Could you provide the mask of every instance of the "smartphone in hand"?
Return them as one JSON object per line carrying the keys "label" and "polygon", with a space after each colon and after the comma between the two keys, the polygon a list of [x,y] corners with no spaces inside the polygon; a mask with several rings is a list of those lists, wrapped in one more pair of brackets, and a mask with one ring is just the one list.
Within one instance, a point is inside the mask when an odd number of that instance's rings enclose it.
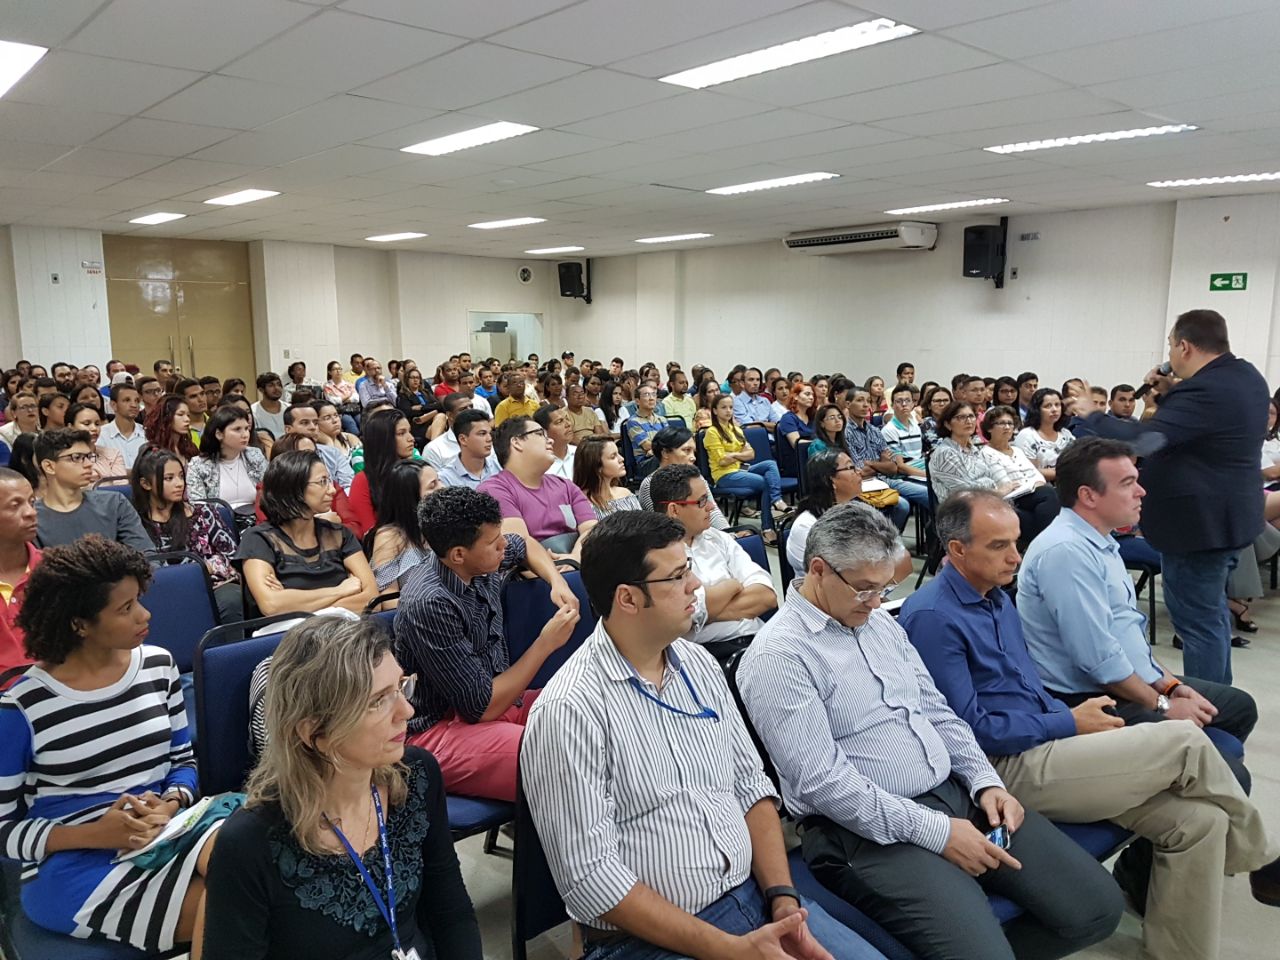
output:
{"label": "smartphone in hand", "polygon": [[989,841],[1002,849],[1008,850],[1011,843],[1011,835],[1006,825],[1001,824],[989,832],[986,836]]}

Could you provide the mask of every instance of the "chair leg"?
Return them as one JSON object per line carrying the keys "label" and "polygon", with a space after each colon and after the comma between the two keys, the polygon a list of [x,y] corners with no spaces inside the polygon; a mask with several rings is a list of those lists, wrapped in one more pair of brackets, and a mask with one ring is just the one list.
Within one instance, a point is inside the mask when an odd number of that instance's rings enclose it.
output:
{"label": "chair leg", "polygon": [[498,842],[501,826],[493,826],[486,833],[482,851],[487,855],[509,856],[513,854],[513,848],[501,847]]}
{"label": "chair leg", "polygon": [[1270,585],[1272,590],[1276,590],[1280,581],[1280,552],[1271,558],[1270,565]]}
{"label": "chair leg", "polygon": [[1155,574],[1153,574],[1149,585],[1148,596],[1148,624],[1149,642],[1151,646],[1157,645],[1156,631],[1155,586]]}
{"label": "chair leg", "polygon": [[924,535],[924,523],[922,517],[922,512],[917,505],[911,503],[911,512],[913,513],[915,522],[914,526],[915,536],[915,552],[917,556],[921,555],[923,551]]}

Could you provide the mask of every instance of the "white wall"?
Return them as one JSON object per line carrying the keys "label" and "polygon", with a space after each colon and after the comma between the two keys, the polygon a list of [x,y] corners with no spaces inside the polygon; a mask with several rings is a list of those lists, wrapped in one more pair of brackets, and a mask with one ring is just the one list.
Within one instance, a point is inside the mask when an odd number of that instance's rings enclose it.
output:
{"label": "white wall", "polygon": [[256,358],[261,370],[274,370],[284,378],[289,364],[299,358],[308,364],[308,376],[323,380],[326,361],[339,357],[339,318],[334,249],[331,245],[272,241],[253,241],[249,248],[251,285]]}
{"label": "white wall", "polygon": [[[46,365],[62,360],[79,365],[90,363],[102,364],[112,355],[101,235],[99,231],[12,225],[9,232],[20,345],[14,345],[32,361]],[[83,260],[97,265],[96,270],[82,266]],[[52,274],[58,274],[59,284],[52,283]]]}
{"label": "white wall", "polygon": [[12,244],[9,227],[0,227],[0,357],[6,368],[10,368],[21,356],[21,333],[17,297],[16,282],[13,269]]}
{"label": "white wall", "polygon": [[357,352],[384,359],[404,357],[400,342],[396,293],[394,286],[392,259],[388,251],[337,246],[333,248],[339,343],[340,350],[327,359],[337,359],[346,366],[350,354]]}

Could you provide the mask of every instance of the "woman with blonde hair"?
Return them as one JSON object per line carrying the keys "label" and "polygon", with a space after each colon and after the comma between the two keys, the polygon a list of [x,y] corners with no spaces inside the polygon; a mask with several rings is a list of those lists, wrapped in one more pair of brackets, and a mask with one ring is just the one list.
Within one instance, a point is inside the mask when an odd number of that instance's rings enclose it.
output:
{"label": "woman with blonde hair", "polygon": [[267,960],[306,957],[310,960],[416,956],[424,960],[481,960],[483,955],[474,910],[465,888],[449,829],[443,782],[437,761],[423,749],[404,746],[417,677],[404,675],[393,654],[391,640],[378,621],[313,617],[289,630],[271,662],[265,705],[266,747],[248,782],[246,806],[226,821],[209,864],[204,960]]}

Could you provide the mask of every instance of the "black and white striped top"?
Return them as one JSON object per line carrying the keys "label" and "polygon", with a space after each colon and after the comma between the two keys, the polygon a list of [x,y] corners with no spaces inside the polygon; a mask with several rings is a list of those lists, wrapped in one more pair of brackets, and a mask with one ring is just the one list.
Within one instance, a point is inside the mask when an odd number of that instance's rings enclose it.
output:
{"label": "black and white striped top", "polygon": [[[599,929],[615,929],[599,918],[617,905],[639,881],[683,910],[697,913],[748,877],[753,849],[743,815],[761,799],[776,797],[716,661],[697,645],[679,639],[668,649],[665,675],[660,689],[640,678],[616,648],[601,621],[592,635],[552,678],[531,710],[520,755],[524,789],[559,891],[573,919]],[[719,720],[678,714],[645,697],[631,682],[634,676],[649,693],[688,715],[702,712],[697,700],[717,713]],[[698,693],[696,701],[680,672]]]}
{"label": "black and white striped top", "polygon": [[941,854],[950,833],[949,817],[910,799],[935,788],[954,773],[975,794],[987,787],[1003,785],[966,723],[951,710],[899,623],[884,610],[874,611],[864,625],[852,630],[834,620],[800,594],[803,579],[796,579],[781,610],[758,633],[741,658],[736,678],[744,705],[779,774],[787,809],[798,817],[817,813],[878,844],[912,843]]}

